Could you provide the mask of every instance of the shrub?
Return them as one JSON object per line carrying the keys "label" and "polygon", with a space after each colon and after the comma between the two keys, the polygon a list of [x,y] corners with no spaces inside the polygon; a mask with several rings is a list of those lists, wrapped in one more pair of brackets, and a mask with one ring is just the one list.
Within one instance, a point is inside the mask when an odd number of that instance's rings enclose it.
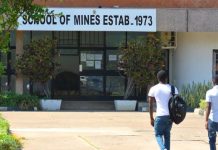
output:
{"label": "shrub", "polygon": [[9,123],[4,119],[0,116],[0,150],[17,150],[21,149],[22,146],[20,140],[16,137],[13,135],[9,134]]}
{"label": "shrub", "polygon": [[3,119],[0,118],[0,134],[7,134],[9,131],[9,125],[7,121]]}
{"label": "shrub", "polygon": [[199,106],[200,100],[205,98],[206,92],[208,90],[212,87],[212,83],[211,82],[205,83],[206,82],[201,83],[197,83],[193,82],[191,84],[183,85],[181,89],[181,95],[187,103],[187,105],[193,108],[198,108]]}
{"label": "shrub", "polygon": [[37,96],[33,96],[28,94],[23,94],[25,95],[19,95],[18,98],[18,108],[21,110],[32,110],[35,108],[33,107],[38,107],[38,109],[40,105],[39,98]]}
{"label": "shrub", "polygon": [[7,134],[0,134],[0,149],[3,150],[17,150],[21,149],[21,144],[18,139],[15,139],[14,136]]}
{"label": "shrub", "polygon": [[207,103],[206,102],[204,99],[201,99],[199,105],[202,110],[206,110]]}
{"label": "shrub", "polygon": [[33,107],[38,107],[38,109],[40,105],[39,100],[40,99],[36,96],[31,95],[27,94],[22,94],[24,95],[17,94],[13,92],[2,92],[4,93],[0,93],[0,106],[4,106],[8,107],[17,108],[20,110],[32,110],[35,108]]}
{"label": "shrub", "polygon": [[3,92],[1,93],[0,94],[0,106],[15,107],[17,106],[17,101],[16,100],[17,94],[13,92]]}

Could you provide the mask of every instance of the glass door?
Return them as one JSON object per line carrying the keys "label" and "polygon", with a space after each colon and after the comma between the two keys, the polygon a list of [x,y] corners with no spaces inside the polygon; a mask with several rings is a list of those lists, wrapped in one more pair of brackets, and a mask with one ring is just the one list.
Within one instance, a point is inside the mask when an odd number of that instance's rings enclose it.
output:
{"label": "glass door", "polygon": [[60,66],[58,68],[56,72],[55,79],[54,77],[52,85],[53,89],[53,96],[56,98],[61,98],[65,99],[70,98],[73,96],[75,96],[79,95],[80,84],[79,79],[79,59],[78,50],[76,49],[60,49],[61,53],[59,58],[59,62]]}

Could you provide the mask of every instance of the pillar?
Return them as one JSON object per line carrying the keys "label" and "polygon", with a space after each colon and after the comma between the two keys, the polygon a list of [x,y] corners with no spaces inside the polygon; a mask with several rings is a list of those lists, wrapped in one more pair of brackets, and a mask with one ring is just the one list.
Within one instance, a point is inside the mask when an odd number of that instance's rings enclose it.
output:
{"label": "pillar", "polygon": [[[16,56],[22,54],[23,52],[23,48],[24,32],[22,31],[16,31]],[[21,74],[19,73],[16,74],[16,78],[15,89],[16,93],[21,94],[23,94],[23,78]]]}

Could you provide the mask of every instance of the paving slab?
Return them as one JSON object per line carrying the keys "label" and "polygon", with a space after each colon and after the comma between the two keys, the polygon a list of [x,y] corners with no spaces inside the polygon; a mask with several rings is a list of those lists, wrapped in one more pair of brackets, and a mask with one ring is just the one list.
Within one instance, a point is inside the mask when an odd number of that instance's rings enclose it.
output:
{"label": "paving slab", "polygon": [[[10,128],[12,132],[19,136],[24,138],[23,143],[23,150],[159,150],[154,135],[153,129],[150,125],[149,118],[149,114],[146,112],[1,112],[4,118],[8,120],[11,126]],[[185,121],[178,125],[174,125],[171,134],[171,150],[205,150],[209,149],[207,136],[207,132],[204,128],[204,117],[192,113],[188,113]]]}

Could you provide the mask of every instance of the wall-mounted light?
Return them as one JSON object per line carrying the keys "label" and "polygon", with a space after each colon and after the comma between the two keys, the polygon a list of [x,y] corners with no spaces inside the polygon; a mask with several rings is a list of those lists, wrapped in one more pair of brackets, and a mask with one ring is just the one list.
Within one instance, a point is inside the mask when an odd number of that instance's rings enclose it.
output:
{"label": "wall-mounted light", "polygon": [[30,84],[27,84],[26,87],[28,91],[30,88]]}
{"label": "wall-mounted light", "polygon": [[114,5],[113,8],[119,8],[119,5]]}

